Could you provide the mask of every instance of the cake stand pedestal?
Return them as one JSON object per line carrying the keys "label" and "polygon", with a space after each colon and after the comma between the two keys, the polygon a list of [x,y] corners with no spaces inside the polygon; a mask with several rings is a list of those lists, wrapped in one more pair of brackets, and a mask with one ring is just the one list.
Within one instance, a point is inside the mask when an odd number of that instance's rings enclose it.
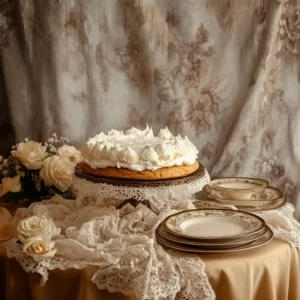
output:
{"label": "cake stand pedestal", "polygon": [[108,178],[94,176],[83,172],[79,165],[76,169],[74,183],[73,185],[76,190],[76,194],[81,196],[96,197],[102,197],[100,198],[111,197],[116,198],[121,200],[134,199],[137,201],[141,201],[148,200],[154,197],[163,201],[164,199],[181,200],[186,199],[193,200],[195,199],[194,194],[202,190],[204,186],[209,183],[210,179],[209,175],[206,169],[200,164],[199,169],[190,175],[184,177],[172,179],[147,181],[141,180],[132,180]]}

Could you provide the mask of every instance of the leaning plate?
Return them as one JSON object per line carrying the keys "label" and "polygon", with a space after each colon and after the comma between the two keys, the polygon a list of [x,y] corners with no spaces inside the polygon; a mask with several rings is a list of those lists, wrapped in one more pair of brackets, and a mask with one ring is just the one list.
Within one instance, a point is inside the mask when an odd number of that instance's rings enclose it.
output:
{"label": "leaning plate", "polygon": [[236,241],[230,241],[232,240],[226,241],[218,240],[217,242],[213,241],[204,242],[200,240],[201,241],[185,238],[180,236],[176,236],[170,233],[165,227],[164,223],[161,223],[158,227],[156,231],[157,235],[172,242],[174,242],[187,245],[201,247],[199,248],[206,249],[228,249],[238,247],[249,243],[254,241],[259,238],[266,233],[267,229],[266,225],[260,230],[255,235],[248,237],[247,236]]}
{"label": "leaning plate", "polygon": [[265,234],[258,239],[248,244],[233,248],[229,249],[204,249],[199,247],[195,247],[178,243],[168,240],[156,234],[156,238],[159,243],[172,249],[188,252],[201,253],[227,253],[241,251],[252,249],[259,247],[266,244],[272,240],[273,238],[273,233],[269,227],[267,227],[267,230]]}
{"label": "leaning plate", "polygon": [[277,209],[283,206],[287,201],[286,197],[277,189],[273,187],[269,187],[254,193],[249,200],[244,201],[234,200],[229,199],[229,200],[214,198],[214,200],[220,204],[227,205],[233,205],[242,210],[251,211],[264,211]]}
{"label": "leaning plate", "polygon": [[269,185],[268,181],[262,179],[241,177],[227,177],[229,178],[224,178],[212,180],[209,184],[204,187],[205,192],[207,193],[209,197],[223,199],[233,199],[246,200],[250,198],[253,193],[267,187]]}
{"label": "leaning plate", "polygon": [[253,234],[260,230],[265,224],[264,220],[252,214],[245,212],[226,209],[197,209],[191,210],[183,211],[168,217],[164,223],[167,229],[173,234],[189,238],[209,240],[230,239],[234,238],[234,239]]}

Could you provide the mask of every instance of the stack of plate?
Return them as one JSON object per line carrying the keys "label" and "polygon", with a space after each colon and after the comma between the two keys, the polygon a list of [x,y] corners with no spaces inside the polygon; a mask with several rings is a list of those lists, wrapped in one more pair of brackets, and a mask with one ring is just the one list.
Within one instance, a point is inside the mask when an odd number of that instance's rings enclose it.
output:
{"label": "stack of plate", "polygon": [[233,205],[245,211],[260,211],[276,209],[282,206],[287,202],[286,198],[278,189],[269,186],[269,184],[266,180],[241,177],[233,177],[229,178],[224,178],[213,180],[203,188],[208,197],[220,204],[227,205]]}
{"label": "stack of plate", "polygon": [[263,245],[272,240],[273,234],[269,227],[265,224],[264,220],[248,212],[225,209],[195,209],[180,212],[172,215],[159,225],[156,231],[156,237],[158,242],[163,245],[173,249],[189,252],[206,253],[222,253],[246,250],[255,248]]}

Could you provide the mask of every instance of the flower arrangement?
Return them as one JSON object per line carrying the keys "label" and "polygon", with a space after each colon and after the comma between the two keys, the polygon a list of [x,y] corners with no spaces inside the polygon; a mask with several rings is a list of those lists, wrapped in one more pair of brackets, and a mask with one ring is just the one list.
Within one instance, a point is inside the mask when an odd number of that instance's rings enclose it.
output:
{"label": "flower arrangement", "polygon": [[73,199],[74,195],[71,190],[72,183],[76,165],[82,161],[82,157],[81,152],[74,147],[69,145],[68,139],[60,137],[53,133],[46,143],[43,144],[27,139],[12,147],[11,155],[4,160],[0,155],[0,201],[4,201],[8,202],[24,200],[31,202],[39,201],[50,198],[56,193],[61,194],[64,198]]}

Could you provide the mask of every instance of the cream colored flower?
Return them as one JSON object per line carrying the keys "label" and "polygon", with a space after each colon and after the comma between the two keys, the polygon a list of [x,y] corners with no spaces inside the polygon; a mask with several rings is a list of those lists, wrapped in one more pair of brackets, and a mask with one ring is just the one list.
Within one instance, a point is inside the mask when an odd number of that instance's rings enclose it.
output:
{"label": "cream colored flower", "polygon": [[42,236],[33,236],[35,237],[28,238],[25,242],[23,246],[23,250],[26,254],[30,256],[36,261],[40,261],[49,258],[53,257],[56,253],[57,249],[54,248],[55,244],[55,242],[44,239]]}
{"label": "cream colored flower", "polygon": [[80,163],[83,159],[83,158],[80,151],[78,151],[75,147],[67,145],[65,145],[61,147],[57,150],[57,155],[60,156],[68,157],[70,161],[76,164]]}
{"label": "cream colored flower", "polygon": [[16,193],[21,191],[21,187],[20,176],[18,175],[12,178],[8,177],[6,177],[2,179],[2,184],[0,184],[0,197],[9,192]]}
{"label": "cream colored flower", "polygon": [[17,226],[17,235],[20,240],[23,244],[26,242],[26,239],[36,236],[40,236],[44,239],[45,239],[49,240],[58,235],[59,235],[61,230],[55,226],[54,222],[52,220],[45,217],[32,216],[27,218],[20,220]]}
{"label": "cream colored flower", "polygon": [[56,156],[49,157],[44,160],[44,165],[40,172],[40,175],[45,182],[49,186],[53,185],[61,191],[64,192],[72,185],[74,172],[75,172],[75,165],[68,158],[63,156],[62,157],[54,155]]}
{"label": "cream colored flower", "polygon": [[47,155],[46,151],[46,147],[41,145],[42,144],[32,141],[26,141],[28,142],[21,143],[18,145],[17,150],[13,151],[11,151],[13,157],[17,158],[27,169],[33,170],[37,170],[41,168],[43,164],[43,161]]}

